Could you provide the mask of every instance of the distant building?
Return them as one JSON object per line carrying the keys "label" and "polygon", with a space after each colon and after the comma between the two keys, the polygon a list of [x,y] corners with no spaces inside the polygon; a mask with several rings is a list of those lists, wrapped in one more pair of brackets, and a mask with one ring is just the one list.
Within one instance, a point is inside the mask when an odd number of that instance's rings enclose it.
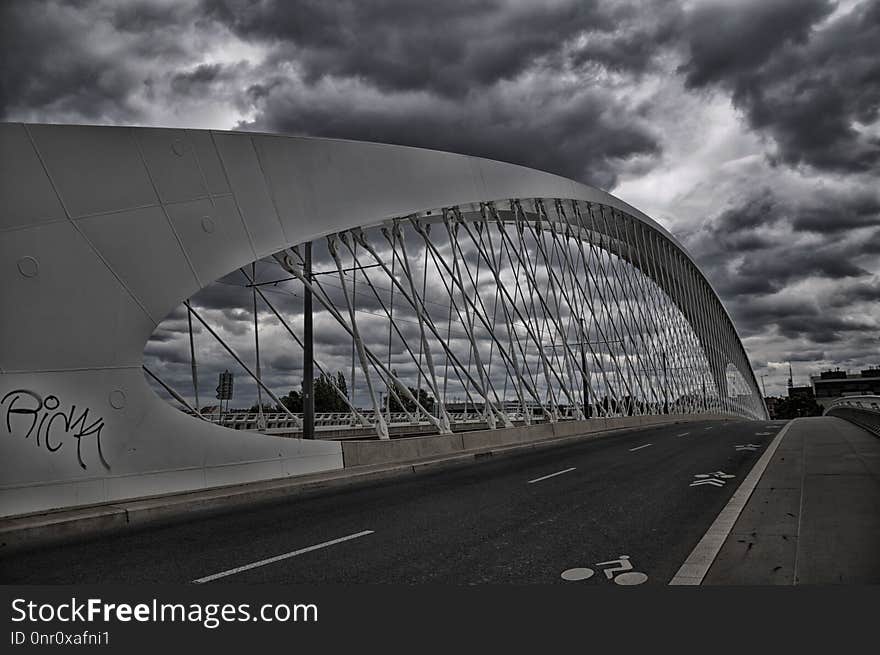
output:
{"label": "distant building", "polygon": [[815,397],[817,403],[825,409],[832,400],[845,396],[868,395],[880,395],[880,367],[874,367],[862,370],[858,373],[850,373],[846,371],[836,370],[823,371],[817,376],[811,376],[811,390]]}
{"label": "distant building", "polygon": [[790,386],[788,389],[788,397],[791,398],[799,397],[806,398],[814,398],[814,390],[812,386]]}

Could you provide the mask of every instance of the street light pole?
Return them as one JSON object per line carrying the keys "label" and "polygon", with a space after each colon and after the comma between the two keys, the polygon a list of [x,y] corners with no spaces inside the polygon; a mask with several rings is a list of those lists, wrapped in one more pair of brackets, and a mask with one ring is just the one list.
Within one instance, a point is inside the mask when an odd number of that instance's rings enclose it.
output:
{"label": "street light pole", "polygon": [[[604,340],[591,342],[583,338],[580,342],[573,342],[565,344],[547,345],[542,346],[545,348],[551,348],[581,345],[581,366],[584,373],[582,377],[584,398],[584,413],[587,414],[589,410],[589,382],[587,374],[586,357],[584,347],[593,344],[623,343],[621,340]],[[581,319],[582,327],[584,321]]]}
{"label": "street light pole", "polygon": [[584,322],[581,318],[581,333],[582,337],[581,342],[581,362],[584,406],[583,411],[585,418],[590,418],[589,387],[589,382],[587,376],[587,363],[585,351],[586,334],[584,330]]}
{"label": "street light pole", "polygon": [[665,349],[662,354],[663,367],[664,373],[664,384],[663,388],[664,400],[664,414],[669,414],[668,395],[668,380],[667,361],[667,357]]}
{"label": "street light pole", "polygon": [[303,273],[306,280],[309,284],[304,285],[304,311],[303,386],[303,439],[314,439],[314,415],[315,411],[314,398],[314,353],[312,292],[310,285],[312,281],[312,242],[307,242],[304,247],[305,256]]}

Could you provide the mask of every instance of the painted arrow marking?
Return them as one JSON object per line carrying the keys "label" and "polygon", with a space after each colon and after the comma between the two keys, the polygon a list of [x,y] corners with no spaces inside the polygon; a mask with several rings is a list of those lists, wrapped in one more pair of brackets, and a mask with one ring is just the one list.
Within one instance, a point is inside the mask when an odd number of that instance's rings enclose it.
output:
{"label": "painted arrow marking", "polygon": [[735,477],[735,476],[731,474],[727,474],[722,471],[717,471],[713,473],[703,474],[695,474],[694,478],[707,478],[712,477],[722,479],[729,479]]}
{"label": "painted arrow marking", "polygon": [[693,482],[689,486],[693,487],[707,484],[718,487],[723,487],[726,483],[722,480],[713,478],[709,479],[698,480]]}
{"label": "painted arrow marking", "polygon": [[716,472],[704,474],[694,474],[695,479],[689,486],[693,487],[708,484],[718,487],[722,487],[726,484],[726,480],[735,477],[734,475],[726,473],[722,471],[716,471]]}
{"label": "painted arrow marking", "polygon": [[744,445],[736,445],[735,448],[736,451],[753,451],[757,450],[760,446],[753,444],[749,443]]}

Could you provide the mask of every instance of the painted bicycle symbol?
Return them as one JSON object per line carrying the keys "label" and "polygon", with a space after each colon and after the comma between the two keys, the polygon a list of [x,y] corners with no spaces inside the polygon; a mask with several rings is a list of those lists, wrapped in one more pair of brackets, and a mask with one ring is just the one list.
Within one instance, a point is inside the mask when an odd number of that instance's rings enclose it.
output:
{"label": "painted bicycle symbol", "polygon": [[[622,586],[629,586],[642,584],[648,580],[648,576],[644,572],[634,571],[629,555],[620,555],[618,559],[594,564],[596,568],[607,567],[602,570],[608,580]],[[582,581],[590,578],[596,573],[593,568],[583,567],[567,569],[560,576],[567,581]]]}

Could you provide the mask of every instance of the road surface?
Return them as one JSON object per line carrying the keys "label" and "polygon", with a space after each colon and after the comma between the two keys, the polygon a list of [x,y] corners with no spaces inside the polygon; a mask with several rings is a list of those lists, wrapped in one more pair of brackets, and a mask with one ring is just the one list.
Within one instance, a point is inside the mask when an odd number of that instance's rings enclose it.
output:
{"label": "road surface", "polygon": [[704,421],[643,429],[514,456],[492,457],[473,465],[355,487],[132,533],[16,554],[0,562],[0,581],[8,584],[125,583],[403,583],[500,584],[543,583],[598,585],[621,584],[667,584],[785,422]]}

